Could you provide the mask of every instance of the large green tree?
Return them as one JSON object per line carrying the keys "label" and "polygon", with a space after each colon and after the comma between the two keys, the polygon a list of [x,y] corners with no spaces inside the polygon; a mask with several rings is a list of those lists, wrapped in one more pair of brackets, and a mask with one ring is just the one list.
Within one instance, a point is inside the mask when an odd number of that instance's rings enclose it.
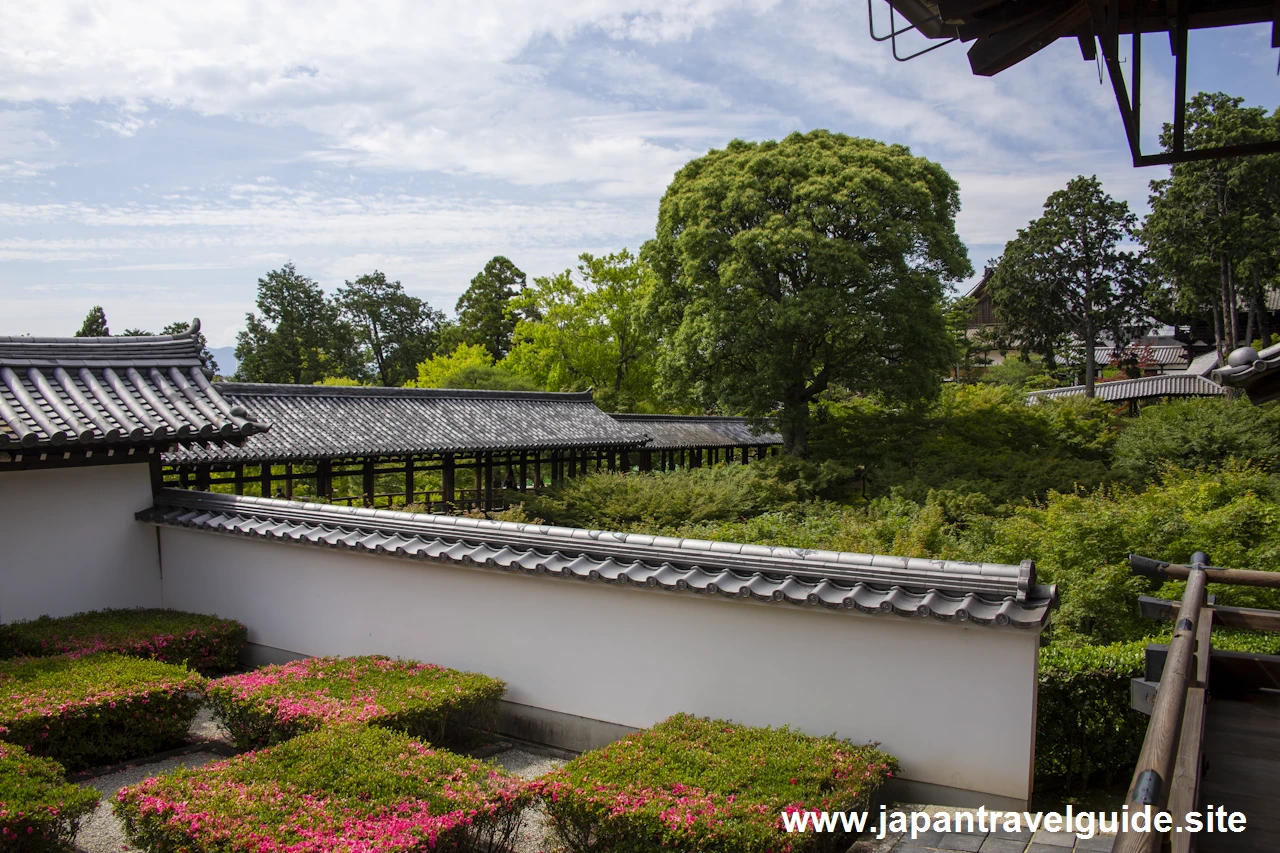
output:
{"label": "large green tree", "polygon": [[363,370],[353,328],[341,317],[338,306],[326,298],[319,284],[298,272],[291,262],[259,279],[257,302],[260,315],[246,314],[246,328],[238,334],[235,355],[239,362],[237,377],[243,381],[312,384],[330,376],[360,379]]}
{"label": "large green tree", "polygon": [[517,319],[510,309],[511,300],[526,286],[526,275],[504,256],[494,256],[474,278],[455,306],[456,320],[444,343],[450,350],[460,343],[483,345],[495,360],[500,360],[509,352]]}
{"label": "large green tree", "polygon": [[[1276,228],[1280,221],[1280,154],[1255,157],[1222,158],[1173,165],[1169,178],[1151,182],[1151,213],[1144,222],[1143,239],[1156,265],[1163,287],[1155,299],[1171,315],[1212,319],[1220,352],[1227,353],[1253,336],[1251,327],[1242,336],[1239,324],[1241,310],[1265,323],[1265,291],[1274,286],[1280,261]],[[1269,115],[1265,109],[1242,107],[1243,99],[1219,93],[1199,93],[1187,104],[1187,148],[1240,144],[1280,138],[1280,111]],[[1166,151],[1172,148],[1172,128],[1166,124],[1161,139]]]}
{"label": "large green tree", "polygon": [[633,411],[652,408],[655,373],[655,340],[647,321],[645,306],[654,283],[651,268],[626,250],[600,257],[583,253],[576,274],[569,269],[555,276],[535,279],[534,284],[513,300],[512,307],[520,317],[514,331],[515,344],[501,366],[533,380],[540,388],[569,392],[594,388],[599,404],[612,411]]}
{"label": "large green tree", "polygon": [[96,305],[90,309],[75,337],[104,337],[110,335],[105,312],[102,306]]}
{"label": "large green tree", "polygon": [[1094,397],[1097,368],[1094,349],[1104,332],[1122,346],[1143,332],[1150,312],[1144,293],[1144,261],[1138,253],[1121,247],[1134,240],[1137,221],[1125,202],[1110,198],[1096,177],[1079,176],[1046,199],[1043,215],[1018,232],[1018,236],[1007,244],[988,285],[994,309],[1006,324],[1006,331],[1017,339],[1024,354],[1037,353],[1052,363],[1074,346],[1083,350],[1086,397]]}
{"label": "large green tree", "polygon": [[954,230],[960,189],[941,166],[911,154],[907,148],[820,130],[760,144],[736,140],[689,163],[679,170],[660,202],[657,235],[642,251],[657,273],[650,304],[664,334],[658,369],[664,390],[702,405],[759,418],[774,417],[790,455],[807,455],[810,403],[833,383],[898,399],[921,399],[935,395],[953,357],[942,306],[946,284],[971,274],[965,248]]}
{"label": "large green tree", "polygon": [[385,386],[400,386],[416,377],[416,366],[434,353],[437,344],[439,328],[445,319],[443,313],[430,307],[425,301],[406,293],[400,281],[388,281],[384,273],[376,271],[349,282],[337,290],[336,301],[344,316],[351,324],[360,343],[365,349],[375,368],[379,382]]}

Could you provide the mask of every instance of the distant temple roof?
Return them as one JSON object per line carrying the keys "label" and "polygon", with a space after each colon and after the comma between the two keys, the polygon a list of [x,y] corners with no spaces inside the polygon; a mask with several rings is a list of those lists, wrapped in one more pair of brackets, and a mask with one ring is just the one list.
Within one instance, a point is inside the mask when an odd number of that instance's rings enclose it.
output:
{"label": "distant temple roof", "polygon": [[758,432],[752,429],[746,418],[726,417],[626,414],[614,414],[613,418],[621,423],[642,431],[651,438],[650,443],[644,445],[643,449],[698,448],[719,447],[768,446],[781,445],[781,436],[773,432]]}
{"label": "distant temple roof", "polygon": [[239,447],[185,447],[165,455],[166,463],[235,462],[416,454],[635,447],[648,441],[643,430],[615,420],[596,406],[590,392],[570,393],[231,383],[214,384],[225,398],[273,420],[271,433],[255,436]]}
{"label": "distant temple roof", "polygon": [[[1226,393],[1221,386],[1203,376],[1182,372],[1139,378],[1095,383],[1095,397],[1111,402],[1122,402],[1165,397],[1197,397],[1222,396]],[[1032,392],[1028,394],[1028,404],[1045,399],[1053,399],[1085,395],[1085,385],[1072,386]]]}
{"label": "distant temple roof", "polygon": [[238,442],[270,429],[241,406],[224,399],[203,371],[196,335],[200,327],[197,319],[188,332],[175,335],[76,338],[0,337],[0,451],[61,451],[148,447],[163,448],[201,441],[212,446]]}
{"label": "distant temple roof", "polygon": [[157,493],[154,507],[137,513],[137,519],[150,523],[302,545],[458,564],[481,570],[533,574],[582,582],[618,585],[809,608],[1031,629],[1041,628],[1057,601],[1056,587],[1037,584],[1034,565],[1028,561],[1019,565],[935,560],[717,542],[357,508],[169,489]]}

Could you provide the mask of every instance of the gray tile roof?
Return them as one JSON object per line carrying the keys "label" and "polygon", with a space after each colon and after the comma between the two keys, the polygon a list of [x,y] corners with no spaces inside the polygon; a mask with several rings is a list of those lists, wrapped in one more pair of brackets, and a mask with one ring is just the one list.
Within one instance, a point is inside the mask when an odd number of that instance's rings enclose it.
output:
{"label": "gray tile roof", "polygon": [[200,324],[196,319],[190,331],[179,335],[85,338],[0,337],[0,450],[59,450],[168,445],[198,441],[216,445],[265,432],[270,426],[255,419],[246,409],[222,398],[203,371],[195,336]]}
{"label": "gray tile roof", "polygon": [[1142,364],[1157,364],[1163,366],[1177,365],[1179,366],[1188,364],[1188,355],[1185,345],[1146,345],[1137,344],[1127,347],[1095,347],[1095,361],[1100,364],[1106,364],[1126,358],[1131,358]]}
{"label": "gray tile roof", "polygon": [[[1193,396],[1222,396],[1225,392],[1221,386],[1205,377],[1184,372],[1163,375],[1096,383],[1095,388],[1096,397],[1111,402],[1121,402],[1162,397]],[[1053,399],[1084,395],[1086,386],[1079,385],[1032,392],[1028,394],[1027,403],[1034,403],[1044,399]]]}
{"label": "gray tile roof", "polygon": [[704,447],[781,445],[781,436],[772,432],[757,432],[750,427],[745,418],[726,417],[659,415],[613,414],[613,418],[624,425],[644,432],[652,439],[643,449],[695,448]]}
{"label": "gray tile roof", "polygon": [[517,572],[585,582],[615,584],[798,606],[1039,629],[1057,601],[1056,587],[1037,585],[1032,562],[1014,565],[944,561],[680,539],[315,504],[211,493],[166,489],[157,494],[155,506],[136,515],[139,520],[150,523],[306,545],[445,562],[498,571]]}
{"label": "gray tile roof", "polygon": [[1227,365],[1214,371],[1213,376],[1224,384],[1243,389],[1253,403],[1261,403],[1280,398],[1280,343],[1264,349],[1260,352],[1251,347],[1238,348],[1228,355]]}
{"label": "gray tile roof", "polygon": [[1186,372],[1190,374],[1208,377],[1221,365],[1221,360],[1216,350],[1212,350],[1195,357],[1186,369]]}
{"label": "gray tile roof", "polygon": [[215,383],[222,396],[273,421],[272,432],[254,437],[239,447],[186,447],[164,456],[167,463],[244,462],[337,457],[637,446],[647,440],[642,431],[616,422],[594,404],[591,393],[512,392],[432,389]]}

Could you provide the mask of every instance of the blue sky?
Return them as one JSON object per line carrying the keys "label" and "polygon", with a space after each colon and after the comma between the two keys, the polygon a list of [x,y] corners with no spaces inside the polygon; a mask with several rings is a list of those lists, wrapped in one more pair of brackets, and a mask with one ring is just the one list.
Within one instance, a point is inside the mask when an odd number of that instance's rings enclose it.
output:
{"label": "blue sky", "polygon": [[[762,140],[817,127],[904,144],[945,166],[962,185],[961,233],[977,269],[1040,210],[1046,196],[1077,174],[1098,174],[1110,192],[1145,213],[1147,185],[1162,169],[1132,169],[1111,92],[1073,43],[1061,42],[994,80],[971,76],[960,44],[901,65],[867,35],[867,7],[858,1],[773,3],[766,0],[611,0],[536,4],[506,0],[465,4],[372,0],[321,13],[302,2],[186,4],[14,0],[0,11],[5,31],[24,35],[0,43],[0,334],[71,334],[92,304],[103,304],[114,332],[200,316],[213,346],[230,345],[253,302],[257,277],[288,260],[330,290],[376,268],[447,312],[488,257],[504,253],[533,277],[568,268],[579,253],[636,249],[653,231],[658,200],[678,166],[737,137]],[[1280,105],[1280,85],[1268,27],[1252,27],[1194,34],[1191,90],[1224,90],[1269,109]],[[1170,109],[1171,69],[1165,37],[1148,36],[1144,73],[1147,146]]]}

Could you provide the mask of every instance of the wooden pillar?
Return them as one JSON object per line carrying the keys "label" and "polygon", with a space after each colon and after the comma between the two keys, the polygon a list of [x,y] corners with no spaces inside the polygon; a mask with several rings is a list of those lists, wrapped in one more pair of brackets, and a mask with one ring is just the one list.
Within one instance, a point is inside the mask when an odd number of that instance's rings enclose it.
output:
{"label": "wooden pillar", "polygon": [[326,499],[331,499],[333,490],[332,485],[332,460],[328,458],[316,460],[316,486],[317,496]]}
{"label": "wooden pillar", "polygon": [[[623,472],[629,472],[631,467],[630,463],[629,452],[624,449],[620,451],[620,467]],[[611,455],[611,470],[614,470],[612,466],[613,459]]]}
{"label": "wooden pillar", "polygon": [[273,497],[271,486],[272,478],[272,467],[269,461],[262,461],[259,467],[259,473],[261,496],[265,498]]}
{"label": "wooden pillar", "polygon": [[293,462],[287,462],[285,468],[285,497],[288,499],[292,499],[293,495]]}
{"label": "wooden pillar", "polygon": [[234,467],[234,475],[233,486],[234,494],[239,495],[244,495],[244,467],[243,463],[237,463]]}
{"label": "wooden pillar", "polygon": [[542,451],[537,451],[534,456],[534,494],[540,493],[543,487],[542,472]]}
{"label": "wooden pillar", "polygon": [[519,490],[523,492],[527,491],[528,479],[528,456],[527,452],[521,451],[519,459]]}
{"label": "wooden pillar", "polygon": [[443,458],[442,477],[442,499],[445,504],[445,510],[451,508],[455,500],[455,462],[453,454],[444,454]]}
{"label": "wooden pillar", "polygon": [[414,460],[412,454],[406,456],[404,476],[405,474],[405,505],[414,503],[415,494],[414,479]]}
{"label": "wooden pillar", "polygon": [[761,460],[765,459],[766,447],[763,445],[756,447],[756,456],[757,460]]}
{"label": "wooden pillar", "polygon": [[494,478],[493,453],[486,453],[484,456],[484,485],[485,489],[484,500],[484,507],[486,511],[491,511],[494,507],[493,494],[494,496]]}
{"label": "wooden pillar", "polygon": [[196,489],[203,491],[210,491],[210,466],[206,464],[202,464],[197,467],[196,474]]}
{"label": "wooden pillar", "polygon": [[372,457],[367,457],[363,460],[362,467],[362,490],[363,502],[366,507],[372,507],[374,504],[374,495],[376,491],[376,479],[375,475],[374,462]]}
{"label": "wooden pillar", "polygon": [[575,450],[571,448],[568,451],[567,457],[568,461],[567,468],[567,477],[575,477],[577,473],[577,455]]}
{"label": "wooden pillar", "polygon": [[478,508],[483,505],[484,495],[484,463],[483,454],[477,453],[475,457],[475,461],[473,473],[474,497],[474,508]]}
{"label": "wooden pillar", "polygon": [[651,471],[653,466],[653,452],[650,450],[641,450],[638,468],[639,466],[640,471],[645,472]]}

